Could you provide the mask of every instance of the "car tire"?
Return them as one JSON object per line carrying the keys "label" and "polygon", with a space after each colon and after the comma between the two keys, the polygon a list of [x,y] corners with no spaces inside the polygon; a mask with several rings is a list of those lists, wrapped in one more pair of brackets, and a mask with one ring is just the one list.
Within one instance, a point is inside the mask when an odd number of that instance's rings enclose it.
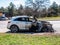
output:
{"label": "car tire", "polygon": [[49,28],[49,32],[54,32],[54,30],[51,26],[51,28]]}
{"label": "car tire", "polygon": [[45,27],[41,29],[41,32],[48,32],[48,28],[46,27]]}
{"label": "car tire", "polygon": [[11,32],[14,33],[18,32],[19,30],[18,26],[14,25],[13,24],[10,28]]}

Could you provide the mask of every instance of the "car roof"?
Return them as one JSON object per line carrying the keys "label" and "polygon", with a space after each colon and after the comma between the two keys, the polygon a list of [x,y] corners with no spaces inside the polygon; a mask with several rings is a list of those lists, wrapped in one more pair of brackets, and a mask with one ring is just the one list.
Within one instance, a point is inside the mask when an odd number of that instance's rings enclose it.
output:
{"label": "car roof", "polygon": [[12,20],[16,19],[17,18],[30,18],[30,16],[14,16],[13,18],[12,16]]}
{"label": "car roof", "polygon": [[25,17],[30,17],[28,16],[13,16],[15,17],[11,17],[14,18]]}
{"label": "car roof", "polygon": [[33,18],[33,16],[28,16],[22,15],[24,16],[15,16],[11,18]]}

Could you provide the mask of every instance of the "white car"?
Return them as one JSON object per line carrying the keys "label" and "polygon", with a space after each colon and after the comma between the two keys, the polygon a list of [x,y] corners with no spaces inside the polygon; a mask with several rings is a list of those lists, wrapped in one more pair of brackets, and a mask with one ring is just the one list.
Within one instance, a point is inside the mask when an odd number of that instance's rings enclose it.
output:
{"label": "white car", "polygon": [[8,18],[6,17],[0,17],[0,21],[8,20]]}
{"label": "white car", "polygon": [[[16,32],[22,30],[29,30],[38,31],[36,30],[40,31],[45,28],[43,28],[43,23],[42,22],[44,21],[40,21],[34,22],[36,21],[32,18],[28,16],[14,16],[16,17],[12,17],[12,18],[8,23],[8,24],[7,28],[11,30],[11,32]],[[51,26],[50,23],[48,26],[52,27]],[[47,24],[46,23],[46,25],[47,25]],[[46,29],[47,29],[47,28],[46,27]]]}

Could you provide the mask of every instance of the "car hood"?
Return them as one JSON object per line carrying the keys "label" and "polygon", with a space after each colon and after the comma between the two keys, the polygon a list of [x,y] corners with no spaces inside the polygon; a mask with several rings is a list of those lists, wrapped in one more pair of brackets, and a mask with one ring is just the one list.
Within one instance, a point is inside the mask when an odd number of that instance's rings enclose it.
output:
{"label": "car hood", "polygon": [[39,23],[49,23],[50,25],[50,22],[46,21],[36,21]]}

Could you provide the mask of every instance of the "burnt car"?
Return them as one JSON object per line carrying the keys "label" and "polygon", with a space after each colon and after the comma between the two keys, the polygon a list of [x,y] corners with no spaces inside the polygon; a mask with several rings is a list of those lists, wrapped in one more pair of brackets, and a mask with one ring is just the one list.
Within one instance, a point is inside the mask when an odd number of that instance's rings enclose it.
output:
{"label": "burnt car", "polygon": [[23,31],[26,30],[38,32],[53,32],[52,24],[48,23],[50,22],[44,21],[39,21],[36,19],[32,17],[28,16],[14,16],[16,17],[12,17],[12,18],[8,23],[7,28],[11,30],[11,32],[15,32],[23,30]]}

